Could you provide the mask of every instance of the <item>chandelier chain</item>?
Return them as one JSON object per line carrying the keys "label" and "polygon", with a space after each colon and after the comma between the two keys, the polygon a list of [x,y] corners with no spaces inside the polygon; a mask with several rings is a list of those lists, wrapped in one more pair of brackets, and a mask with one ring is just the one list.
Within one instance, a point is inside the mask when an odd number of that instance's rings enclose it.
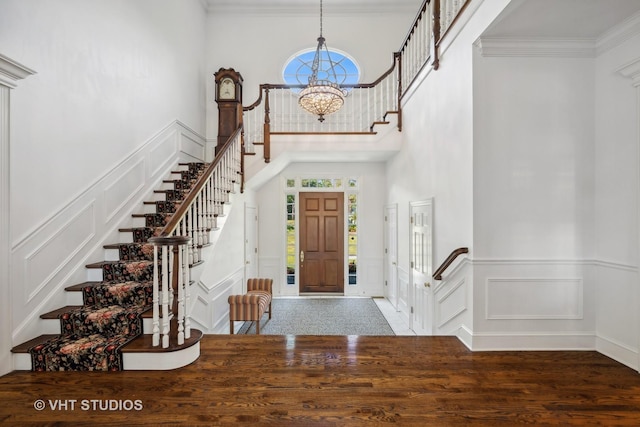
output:
{"label": "chandelier chain", "polygon": [[323,31],[323,2],[324,1],[320,0],[320,37],[322,37]]}

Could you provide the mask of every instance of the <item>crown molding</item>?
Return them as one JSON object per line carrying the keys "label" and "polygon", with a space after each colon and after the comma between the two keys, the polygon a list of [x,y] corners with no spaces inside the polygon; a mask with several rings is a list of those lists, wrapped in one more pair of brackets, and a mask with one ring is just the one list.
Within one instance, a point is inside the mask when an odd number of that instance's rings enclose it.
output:
{"label": "crown molding", "polygon": [[539,57],[562,58],[595,58],[596,54],[595,43],[595,39],[576,39],[533,37],[481,37],[476,43],[483,57]]}
{"label": "crown molding", "polygon": [[586,38],[584,39],[531,37],[529,38],[505,37],[481,37],[476,43],[483,57],[553,57],[576,58],[594,58],[596,54],[595,39]]}
{"label": "crown molding", "polygon": [[[206,3],[206,9],[209,13],[218,14],[226,14],[296,16],[316,16],[319,12],[319,2],[305,2],[298,0],[273,0],[269,1],[261,0],[200,0]],[[393,2],[377,0],[336,0],[328,6],[325,4],[323,15],[353,15],[391,13],[392,14],[417,12],[416,1],[400,1],[396,0]]]}
{"label": "crown molding", "polygon": [[613,27],[597,38],[596,43],[596,53],[599,55],[611,49],[629,39],[639,34],[640,34],[640,12],[633,15],[621,23]]}
{"label": "crown molding", "polygon": [[636,87],[640,87],[640,58],[636,58],[636,59],[620,67],[616,71],[623,76],[632,79],[632,84]]}
{"label": "crown molding", "polygon": [[17,62],[1,54],[0,55],[0,84],[14,89],[17,85],[17,81],[36,73],[36,72]]}

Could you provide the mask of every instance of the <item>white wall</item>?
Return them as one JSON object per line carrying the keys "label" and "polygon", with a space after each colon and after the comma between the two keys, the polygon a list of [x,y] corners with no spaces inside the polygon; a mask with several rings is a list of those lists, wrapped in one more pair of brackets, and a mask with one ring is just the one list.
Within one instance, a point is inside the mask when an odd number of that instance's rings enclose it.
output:
{"label": "white wall", "polygon": [[3,1],[0,17],[0,44],[5,54],[37,71],[12,98],[11,125],[11,300],[3,300],[3,310],[11,313],[12,323],[1,327],[10,328],[14,345],[45,331],[39,328],[39,314],[65,303],[64,287],[87,279],[86,262],[103,260],[102,245],[118,238],[117,228],[130,219],[132,209],[142,210],[141,202],[176,162],[204,158],[204,94],[205,10],[198,0],[163,0],[27,1]]}
{"label": "white wall", "polygon": [[596,120],[595,125],[595,173],[596,179],[595,200],[596,278],[598,350],[630,366],[638,367],[640,324],[639,312],[638,247],[638,201],[640,190],[638,185],[640,133],[640,89],[633,86],[634,81],[617,70],[633,61],[640,61],[640,34],[600,55],[596,61],[595,74],[596,78],[595,99]]}
{"label": "white wall", "polygon": [[535,57],[498,57],[482,56],[478,49],[474,61],[474,262],[474,348],[593,348],[595,324],[594,275],[586,264],[594,254],[594,90],[594,59]]}
{"label": "white wall", "polygon": [[383,163],[293,163],[288,166],[278,175],[256,190],[257,196],[256,200],[259,212],[259,274],[274,278],[274,295],[298,295],[298,285],[286,285],[285,272],[286,263],[285,242],[285,202],[283,180],[287,178],[339,178],[354,177],[358,179],[358,285],[350,285],[346,283],[346,273],[344,291],[346,295],[383,296],[383,216],[385,175]]}
{"label": "white wall", "polygon": [[593,256],[594,115],[594,59],[484,57],[477,53],[474,65],[474,164],[474,210],[475,258],[581,259]]}
{"label": "white wall", "polygon": [[[89,2],[80,0],[42,1],[3,0],[0,18],[0,40],[5,54],[31,66],[37,72],[14,98],[12,116],[13,145],[11,155],[12,164],[22,166],[12,168],[12,239],[15,245],[86,188],[172,121],[179,119],[199,133],[204,134],[204,64],[205,20],[204,9],[198,0],[98,0]],[[56,178],[42,180],[42,175]]]}

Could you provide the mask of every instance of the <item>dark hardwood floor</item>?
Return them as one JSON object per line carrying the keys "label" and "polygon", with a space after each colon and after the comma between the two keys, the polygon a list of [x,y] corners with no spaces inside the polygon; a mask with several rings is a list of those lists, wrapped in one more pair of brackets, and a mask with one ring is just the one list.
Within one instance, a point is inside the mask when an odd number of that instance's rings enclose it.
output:
{"label": "dark hardwood floor", "polygon": [[130,371],[110,373],[57,372],[51,373],[14,372],[0,378],[0,423],[17,425],[102,425],[305,426],[356,426],[360,425],[437,426],[460,425],[512,426],[518,424],[549,425],[640,425],[640,374],[596,352],[470,352],[454,337],[288,336],[208,335],[201,340],[202,356],[188,367],[172,371]]}

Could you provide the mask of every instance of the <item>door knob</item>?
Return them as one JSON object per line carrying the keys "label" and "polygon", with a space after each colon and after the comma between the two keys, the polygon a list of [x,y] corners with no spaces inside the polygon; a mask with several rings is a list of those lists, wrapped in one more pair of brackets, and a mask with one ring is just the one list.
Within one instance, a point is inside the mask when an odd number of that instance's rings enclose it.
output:
{"label": "door knob", "polygon": [[304,251],[301,250],[300,253],[300,261],[301,263],[304,262]]}
{"label": "door knob", "polygon": [[424,287],[429,288],[430,288],[431,284],[429,282],[425,282],[424,285]]}

